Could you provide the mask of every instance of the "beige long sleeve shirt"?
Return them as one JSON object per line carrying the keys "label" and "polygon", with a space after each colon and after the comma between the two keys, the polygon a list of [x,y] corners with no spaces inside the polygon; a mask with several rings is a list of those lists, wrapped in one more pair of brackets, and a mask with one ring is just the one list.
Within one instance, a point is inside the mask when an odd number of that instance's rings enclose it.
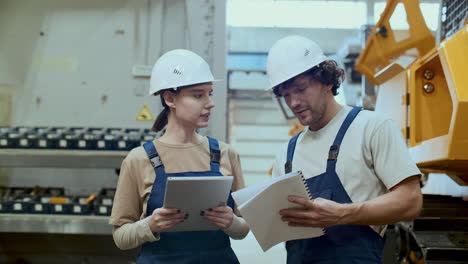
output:
{"label": "beige long sleeve shirt", "polygon": [[[116,245],[122,249],[129,249],[137,247],[146,242],[159,241],[159,236],[152,233],[147,223],[146,206],[156,175],[143,147],[137,147],[130,152],[124,160],[122,164],[110,219],[109,223],[114,226],[113,235]],[[156,140],[154,142],[167,173],[174,173],[192,171],[210,171],[210,155],[208,139],[200,136],[198,142],[183,144],[169,144]],[[244,180],[242,174],[239,156],[233,149],[223,142],[219,142],[221,155],[220,166],[220,172],[226,176],[234,176],[232,190],[236,191],[244,187]],[[235,215],[232,225],[223,231],[233,239],[243,239],[247,234],[249,229],[244,219]]]}

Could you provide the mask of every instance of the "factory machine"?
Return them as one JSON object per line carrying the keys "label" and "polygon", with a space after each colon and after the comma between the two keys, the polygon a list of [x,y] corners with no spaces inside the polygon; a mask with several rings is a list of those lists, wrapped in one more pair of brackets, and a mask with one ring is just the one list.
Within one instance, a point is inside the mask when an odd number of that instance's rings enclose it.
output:
{"label": "factory machine", "polygon": [[[190,49],[201,55],[210,64],[216,79],[225,79],[225,1],[146,0],[130,1],[121,0],[87,1],[56,0],[48,1],[0,1],[0,138],[0,263],[129,263],[135,259],[138,249],[123,251],[114,246],[111,227],[108,222],[120,166],[129,150],[160,135],[150,131],[152,123],[162,108],[158,99],[148,95],[149,78],[153,64],[164,52],[178,48]],[[226,141],[226,105],[218,103],[208,128],[199,132]],[[214,101],[226,102],[226,82],[216,82],[214,86]]]}
{"label": "factory machine", "polygon": [[[438,177],[430,173],[444,173],[460,185],[468,186],[468,0],[442,0],[441,6],[439,33],[438,41],[426,25],[418,1],[410,0],[389,0],[378,22],[372,29],[355,66],[368,80],[378,87],[378,92],[375,110],[391,116],[400,125],[402,133],[407,141],[410,153],[425,177]],[[468,202],[459,197],[436,195],[424,195],[424,203],[421,215],[413,221],[392,225],[387,237],[389,253],[384,256],[387,263],[468,263]],[[392,16],[397,8],[403,8],[406,12],[408,29],[400,30],[392,28]]]}

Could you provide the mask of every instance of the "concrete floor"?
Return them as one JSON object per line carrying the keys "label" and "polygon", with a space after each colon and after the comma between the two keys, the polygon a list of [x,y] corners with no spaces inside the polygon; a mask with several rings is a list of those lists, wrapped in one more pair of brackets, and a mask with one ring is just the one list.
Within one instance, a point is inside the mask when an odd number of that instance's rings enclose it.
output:
{"label": "concrete floor", "polygon": [[286,263],[286,252],[285,247],[283,242],[273,247],[266,252],[263,251],[256,240],[252,232],[250,232],[245,239],[241,240],[231,240],[231,245],[237,256],[241,264],[251,264],[249,263],[261,264],[265,263],[266,264]]}

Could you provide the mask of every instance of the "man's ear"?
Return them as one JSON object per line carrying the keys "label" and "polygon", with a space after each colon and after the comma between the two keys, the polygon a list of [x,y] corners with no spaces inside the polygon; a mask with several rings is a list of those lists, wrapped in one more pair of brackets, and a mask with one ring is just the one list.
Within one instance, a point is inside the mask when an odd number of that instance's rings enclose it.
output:
{"label": "man's ear", "polygon": [[165,91],[162,95],[164,100],[166,104],[169,108],[175,108],[175,98],[176,94],[172,92],[168,91]]}

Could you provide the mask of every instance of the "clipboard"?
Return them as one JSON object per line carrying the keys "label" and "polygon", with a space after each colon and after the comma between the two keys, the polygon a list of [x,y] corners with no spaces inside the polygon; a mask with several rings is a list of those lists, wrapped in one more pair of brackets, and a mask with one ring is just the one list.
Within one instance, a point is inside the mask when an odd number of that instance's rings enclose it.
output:
{"label": "clipboard", "polygon": [[202,176],[198,177],[167,177],[163,208],[177,208],[190,215],[185,221],[166,231],[166,232],[183,231],[198,231],[217,230],[219,227],[206,220],[200,215],[201,211],[209,208],[226,205],[232,185],[233,180],[233,176]]}

